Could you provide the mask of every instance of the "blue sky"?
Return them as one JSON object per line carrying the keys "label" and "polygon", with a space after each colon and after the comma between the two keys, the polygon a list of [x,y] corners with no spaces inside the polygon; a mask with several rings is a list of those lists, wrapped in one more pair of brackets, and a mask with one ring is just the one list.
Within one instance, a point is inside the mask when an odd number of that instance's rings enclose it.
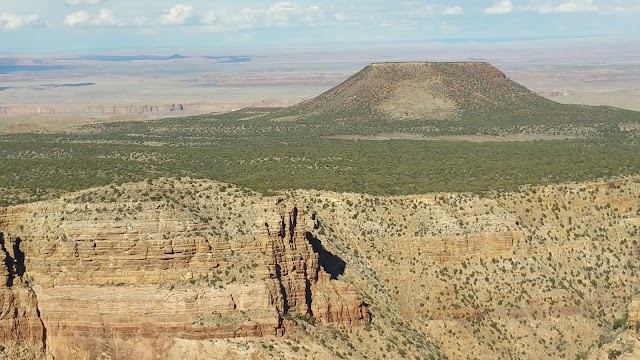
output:
{"label": "blue sky", "polygon": [[271,1],[241,0],[228,1],[177,0],[0,0],[0,53],[10,54],[31,53],[85,53],[131,51],[145,53],[162,51],[216,53],[216,49],[249,49],[259,47],[289,47],[368,42],[415,42],[446,39],[551,38],[594,36],[611,36],[640,37],[640,27],[636,24],[640,16],[640,0],[436,0],[432,1],[376,0]]}

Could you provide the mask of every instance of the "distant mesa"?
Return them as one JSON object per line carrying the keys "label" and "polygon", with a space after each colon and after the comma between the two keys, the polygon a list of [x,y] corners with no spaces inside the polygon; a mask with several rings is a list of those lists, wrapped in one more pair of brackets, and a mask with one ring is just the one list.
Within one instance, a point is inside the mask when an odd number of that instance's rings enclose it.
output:
{"label": "distant mesa", "polygon": [[205,58],[212,60],[218,60],[222,63],[238,63],[249,62],[253,59],[252,58],[247,56],[208,56]]}
{"label": "distant mesa", "polygon": [[217,60],[224,63],[228,63],[247,62],[252,60],[252,58],[247,56],[186,56],[176,53],[169,56],[145,55],[86,55],[62,59],[58,60],[80,60],[91,61],[114,62],[145,61],[160,61],[179,60],[195,58],[202,58],[212,60]]}
{"label": "distant mesa", "polygon": [[63,65],[0,65],[0,74],[10,74],[22,72],[50,71],[53,70],[66,70],[75,68],[75,66]]}
{"label": "distant mesa", "polygon": [[94,61],[117,62],[140,61],[143,60],[166,60],[183,59],[187,57],[177,54],[169,56],[143,55],[85,55],[81,56],[62,59],[60,60],[83,60]]}
{"label": "distant mesa", "polygon": [[182,55],[175,53],[177,54],[174,54],[168,57],[168,59],[172,59],[170,60],[177,59],[184,59],[189,57],[187,57]]}
{"label": "distant mesa", "polygon": [[225,56],[187,56],[176,53],[169,56],[157,55],[109,55],[93,54],[54,58],[26,58],[0,57],[0,74],[7,74],[40,71],[65,70],[73,69],[88,62],[127,63],[125,62],[147,61],[151,62],[156,61],[160,62],[167,61],[179,61],[192,59],[196,61],[206,61],[224,64],[228,64],[243,63],[252,61],[252,57],[248,56],[229,55]]}
{"label": "distant mesa", "polygon": [[410,62],[408,63],[376,63],[369,65],[339,85],[315,98],[283,110],[283,115],[303,117],[308,116],[329,115],[333,118],[348,118],[358,120],[384,119],[389,120],[457,120],[471,113],[501,112],[510,114],[514,107],[528,106],[539,107],[555,103],[529,90],[523,86],[507,78],[505,74],[487,62]]}
{"label": "distant mesa", "polygon": [[71,87],[69,88],[86,87],[95,85],[98,83],[92,82],[88,82],[84,83],[74,83],[52,84],[45,84],[41,85],[35,89],[39,90],[44,90],[54,88],[62,88]]}
{"label": "distant mesa", "polygon": [[15,58],[0,58],[0,67],[5,66],[14,66],[19,65],[19,59]]}
{"label": "distant mesa", "polygon": [[221,61],[224,63],[237,63],[250,62],[252,58],[248,57],[232,57]]}

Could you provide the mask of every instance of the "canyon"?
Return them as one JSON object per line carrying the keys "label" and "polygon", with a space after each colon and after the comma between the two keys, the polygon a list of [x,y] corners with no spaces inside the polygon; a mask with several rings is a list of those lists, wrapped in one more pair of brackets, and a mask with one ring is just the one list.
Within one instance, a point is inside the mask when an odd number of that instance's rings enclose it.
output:
{"label": "canyon", "polygon": [[[41,129],[19,121],[3,130],[23,134],[1,135],[0,240],[0,358],[21,359],[405,359],[635,359],[640,355],[639,315],[640,179],[636,161],[639,114],[621,109],[558,104],[513,81],[490,63],[469,62],[421,63],[373,63],[339,85],[310,100],[285,108],[254,107],[230,113],[141,121],[161,114],[193,111],[192,105],[83,107],[75,125],[55,107],[39,110],[44,119],[62,119],[64,129],[36,120]],[[138,119],[98,125],[99,114],[115,120]],[[84,120],[83,111],[95,112]]]}
{"label": "canyon", "polygon": [[638,271],[636,258],[640,252],[640,177],[626,177],[614,181],[522,187],[520,191],[482,195],[447,193],[389,197],[307,190],[286,191],[269,197],[232,185],[205,180],[167,178],[91,189],[64,195],[59,199],[0,209],[4,285],[1,290],[0,339],[9,358],[54,359],[137,358],[143,359],[266,358],[401,358],[409,354],[425,358],[600,359],[619,352],[620,360],[638,357]]}
{"label": "canyon", "polygon": [[[95,359],[106,353],[128,358],[152,359],[162,355],[174,338],[187,340],[228,339],[243,337],[283,336],[286,329],[285,318],[300,317],[321,324],[363,326],[371,317],[354,287],[333,279],[319,267],[318,256],[307,239],[303,214],[296,209],[287,214],[289,225],[273,216],[261,217],[260,221],[272,221],[272,227],[281,229],[272,234],[263,228],[249,238],[229,242],[201,235],[206,226],[161,210],[143,207],[137,214],[144,221],[122,224],[84,219],[69,224],[62,215],[53,234],[49,225],[21,236],[39,241],[22,240],[10,231],[3,236],[7,266],[4,306],[10,308],[4,315],[3,338],[30,344],[31,356],[37,358],[46,345],[47,353],[57,359]],[[25,208],[1,212],[3,228],[24,228]],[[25,348],[18,348],[15,353],[24,355]],[[232,279],[228,273],[238,265]],[[71,210],[63,206],[61,215]],[[80,212],[92,211],[80,208]]]}

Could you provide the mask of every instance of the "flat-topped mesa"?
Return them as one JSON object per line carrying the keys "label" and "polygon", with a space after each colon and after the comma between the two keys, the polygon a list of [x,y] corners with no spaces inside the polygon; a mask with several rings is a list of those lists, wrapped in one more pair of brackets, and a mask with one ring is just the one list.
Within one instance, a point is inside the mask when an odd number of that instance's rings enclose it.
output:
{"label": "flat-topped mesa", "polygon": [[[268,264],[269,272],[267,282],[273,298],[277,299],[276,308],[283,317],[293,314],[307,318],[311,318],[320,323],[346,325],[362,325],[370,320],[370,315],[362,300],[358,296],[356,287],[338,280],[332,280],[330,274],[320,267],[320,254],[314,247],[321,247],[320,242],[312,238],[311,234],[306,232],[305,225],[304,211],[294,205],[290,211],[280,211],[280,220],[278,225],[265,223],[264,235],[268,239],[267,246],[268,258],[272,259],[272,263]],[[315,240],[316,244],[310,242]]]}
{"label": "flat-topped mesa", "polygon": [[526,104],[534,106],[542,106],[553,102],[540,96],[509,79],[503,72],[486,62],[386,62],[371,64],[332,89],[310,100],[283,110],[282,114],[304,117],[329,114],[330,118],[360,120],[358,121],[381,119],[394,120],[410,119],[423,120],[458,120],[467,113],[482,111],[512,111],[514,104]]}
{"label": "flat-topped mesa", "polygon": [[439,66],[460,67],[467,68],[477,74],[484,75],[490,78],[507,78],[507,76],[501,71],[488,62],[473,62],[469,61],[465,62],[428,62],[376,62],[367,66],[370,67],[379,67],[383,68],[400,67],[409,67],[409,70],[415,70],[414,66],[418,66],[435,67]]}

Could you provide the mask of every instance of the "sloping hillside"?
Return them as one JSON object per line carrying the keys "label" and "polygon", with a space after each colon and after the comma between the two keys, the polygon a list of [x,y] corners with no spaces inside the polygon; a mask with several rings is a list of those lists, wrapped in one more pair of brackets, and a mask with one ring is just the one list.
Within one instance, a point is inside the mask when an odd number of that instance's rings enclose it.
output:
{"label": "sloping hillside", "polygon": [[439,123],[439,129],[450,128],[459,133],[469,133],[494,131],[497,126],[504,132],[515,133],[519,131],[540,131],[542,125],[546,133],[554,131],[559,134],[582,135],[597,132],[598,128],[584,127],[616,122],[625,117],[637,117],[637,113],[609,107],[596,107],[560,104],[540,96],[508,78],[505,74],[488,63],[476,62],[412,62],[408,63],[376,63],[369,65],[340,84],[315,98],[270,114],[266,117],[280,121],[297,121],[318,123],[351,121],[358,122],[406,120],[435,121],[447,121],[458,120],[453,124]]}
{"label": "sloping hillside", "polygon": [[509,79],[500,71],[488,63],[376,63],[368,66],[339,85],[315,98],[292,107],[286,110],[302,116],[319,115],[351,116],[357,118],[378,117],[397,119],[458,119],[464,112],[488,107],[501,108],[517,103],[528,103],[533,102],[540,106],[551,104],[551,101],[541,97]]}
{"label": "sloping hillside", "polygon": [[205,359],[210,357],[270,359],[290,358],[341,359],[419,358],[436,359],[600,359],[619,352],[620,359],[637,358],[639,270],[640,242],[640,178],[634,177],[607,182],[525,187],[518,191],[481,197],[457,192],[396,197],[300,190],[267,197],[240,188],[206,180],[168,179],[91,189],[50,201],[0,209],[6,284],[0,291],[0,302],[6,311],[0,314],[0,341],[10,353],[40,358],[44,352],[61,359],[93,359],[99,355],[138,358]]}

